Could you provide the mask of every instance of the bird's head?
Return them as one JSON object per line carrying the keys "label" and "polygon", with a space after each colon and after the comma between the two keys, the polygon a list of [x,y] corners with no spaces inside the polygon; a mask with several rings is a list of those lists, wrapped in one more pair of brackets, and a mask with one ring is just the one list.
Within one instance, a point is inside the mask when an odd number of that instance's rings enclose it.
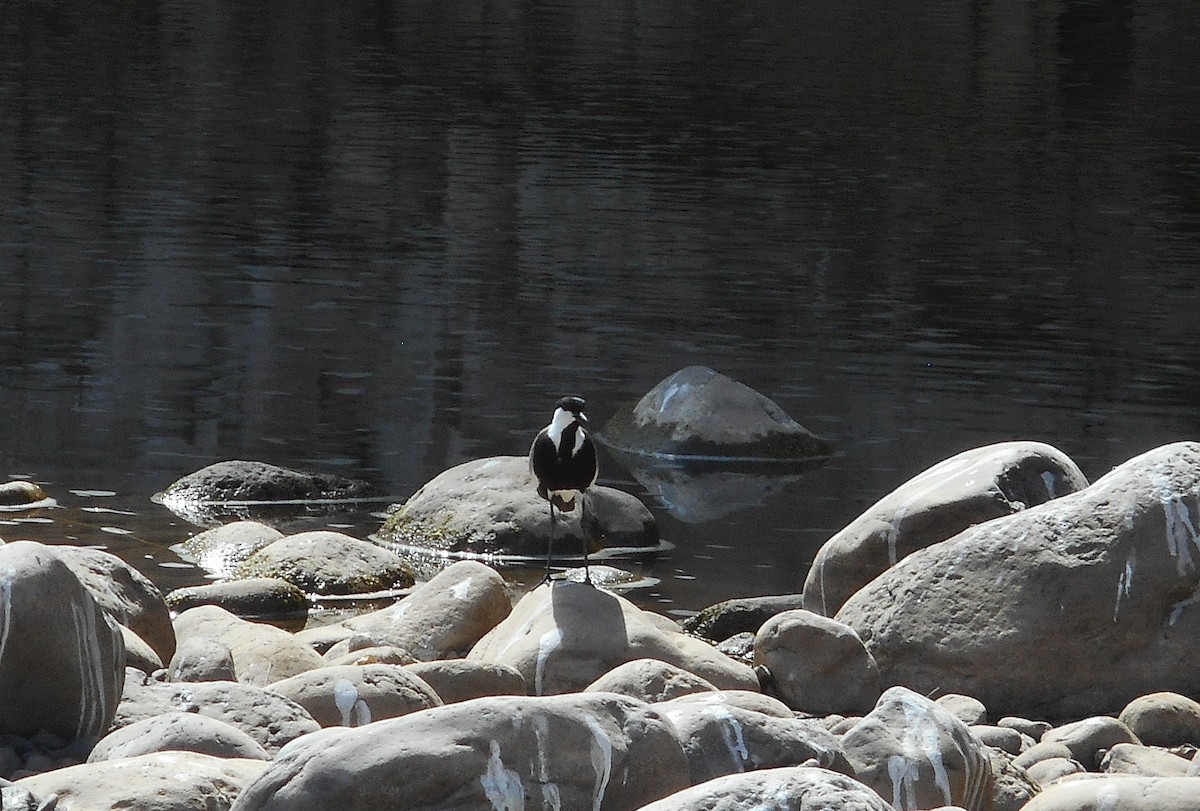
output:
{"label": "bird's head", "polygon": [[583,398],[573,395],[569,395],[561,398],[557,404],[556,411],[566,412],[574,417],[578,422],[586,424],[588,421],[586,416],[583,411],[586,405]]}

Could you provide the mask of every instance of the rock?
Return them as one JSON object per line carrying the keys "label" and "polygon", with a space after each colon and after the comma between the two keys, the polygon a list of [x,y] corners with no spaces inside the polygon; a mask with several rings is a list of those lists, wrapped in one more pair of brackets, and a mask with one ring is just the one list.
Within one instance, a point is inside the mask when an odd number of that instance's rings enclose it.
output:
{"label": "rock", "polygon": [[680,370],[665,378],[632,407],[619,410],[607,423],[599,440],[622,451],[663,458],[735,461],[758,460],[798,460],[829,456],[833,450],[829,442],[813,434],[791,418],[774,402],[745,385],[705,367],[691,366]]}
{"label": "rock", "polygon": [[428,581],[417,586],[408,597],[386,608],[347,620],[342,624],[356,633],[386,634],[392,645],[406,649],[420,660],[460,658],[481,638],[505,618],[512,609],[503,578],[493,569],[479,562],[467,560],[454,563]]}
{"label": "rock", "polygon": [[215,757],[266,760],[271,759],[264,748],[245,732],[225,722],[194,712],[169,712],[147,718],[116,730],[100,740],[88,757],[88,762],[109,761],[163,751],[182,751],[197,752]]}
{"label": "rock", "polygon": [[1040,792],[1040,785],[1030,778],[1024,769],[1014,765],[1012,756],[1007,752],[993,748],[988,748],[987,753],[990,760],[993,779],[991,803],[989,807],[993,811],[1019,811],[1027,804],[1029,800]]}
{"label": "rock", "polygon": [[1037,743],[1013,759],[1017,766],[1027,769],[1036,763],[1053,758],[1071,758],[1072,754],[1070,749],[1063,743],[1055,741]]}
{"label": "rock", "polygon": [[715,692],[703,692],[686,694],[670,700],[672,704],[690,704],[728,706],[789,720],[795,718],[795,714],[779,700],[755,691],[741,690],[719,690]]}
{"label": "rock", "polygon": [[[539,497],[526,457],[500,456],[466,462],[441,473],[418,490],[385,521],[375,539],[384,543],[451,553],[545,557],[550,539],[550,522],[547,502]],[[554,553],[559,557],[583,555],[583,535],[579,520],[587,512],[591,552],[603,547],[654,547],[658,541],[657,527],[650,511],[634,496],[612,488],[596,485],[586,491],[586,508],[559,515],[555,518]]]}
{"label": "rock", "polygon": [[407,637],[403,635],[396,639],[390,628],[375,628],[368,632],[353,633],[349,636],[334,643],[322,654],[324,659],[329,663],[359,651],[371,649],[377,650],[386,648],[392,651],[400,652],[399,657],[404,660],[396,662],[402,664],[409,664],[418,661],[415,657],[399,644],[408,641]]}
{"label": "rock", "polygon": [[17,781],[18,786],[42,797],[57,795],[57,811],[83,811],[126,808],[142,811],[184,811],[201,808],[217,811],[230,808],[243,787],[266,768],[265,761],[211,757],[200,753],[172,751],[152,753],[135,757],[80,765],[59,769]]}
{"label": "rock", "polygon": [[1165,750],[1128,743],[1118,743],[1108,750],[1099,764],[1100,771],[1110,774],[1121,774],[1150,777],[1182,777],[1188,775],[1190,761]]}
{"label": "rock", "polygon": [[176,633],[181,642],[199,637],[217,641],[229,647],[239,681],[260,686],[327,664],[317,653],[285,631],[274,626],[244,620],[216,606],[200,606],[181,613],[175,620]]}
{"label": "rock", "polygon": [[717,778],[678,792],[644,807],[639,811],[734,811],[738,809],[786,809],[790,811],[894,811],[891,807],[873,791],[850,777],[821,768],[801,766],[769,769],[742,774],[733,774]]}
{"label": "rock", "polygon": [[1087,772],[1084,766],[1074,759],[1067,757],[1050,757],[1031,764],[1026,770],[1028,777],[1040,786],[1044,788],[1063,778]]}
{"label": "rock", "polygon": [[1099,753],[1103,750],[1107,750],[1119,743],[1141,743],[1128,727],[1118,719],[1105,716],[1096,716],[1053,728],[1042,736],[1041,743],[1062,743],[1070,750],[1072,758],[1089,768],[1099,767]]}
{"label": "rock", "polygon": [[139,677],[135,675],[126,680],[125,690],[114,721],[114,727],[119,728],[168,712],[193,712],[225,722],[245,732],[273,756],[282,746],[298,737],[320,730],[319,724],[298,704],[277,694],[256,686],[231,682],[161,683]]}
{"label": "rock", "polygon": [[1048,722],[1040,720],[1031,720],[1015,716],[1004,716],[997,722],[998,726],[1010,728],[1030,737],[1035,741],[1039,741],[1044,733],[1050,729],[1052,725]]}
{"label": "rock", "polygon": [[369,498],[378,495],[377,491],[367,483],[335,475],[296,471],[261,462],[235,460],[215,463],[178,479],[155,498],[168,506],[181,503],[251,503],[260,502],[350,500]]}
{"label": "rock", "polygon": [[376,664],[403,665],[415,664],[417,660],[407,650],[394,646],[382,645],[356,649],[338,656],[328,656],[324,657],[329,666]]}
{"label": "rock", "polygon": [[880,694],[879,669],[853,629],[834,620],[802,609],[782,612],[768,620],[755,635],[754,663],[769,672],[771,691],[793,709],[820,715],[835,713],[852,714],[867,712],[873,707]]}
{"label": "rock", "polygon": [[987,710],[983,703],[973,697],[954,693],[950,693],[939,696],[936,702],[947,709],[966,724],[972,726],[986,723],[987,717]]}
{"label": "rock", "polygon": [[362,666],[329,666],[299,674],[269,685],[268,690],[298,703],[323,727],[338,726],[362,726],[376,720],[395,717],[441,705],[442,701],[429,685],[400,665],[370,664]]}
{"label": "rock", "polygon": [[608,811],[630,811],[688,785],[686,760],[672,727],[645,703],[612,694],[591,693],[551,697],[490,697],[452,704],[355,728],[328,729],[288,746],[256,781],[244,790],[234,807],[238,811],[333,808],[343,811],[363,811],[386,808],[396,811],[447,811],[451,809],[602,808]]}
{"label": "rock", "polygon": [[999,443],[962,452],[922,472],[885,496],[825,543],[818,552],[804,584],[804,608],[832,617],[851,595],[908,554],[947,539],[972,526],[1023,510],[1088,486],[1086,478],[1069,458],[1048,444],[1023,441]]}
{"label": "rock", "polygon": [[611,692],[629,696],[651,703],[666,701],[682,695],[718,689],[709,682],[683,669],[659,660],[646,658],[635,660],[619,665],[598,678],[586,687],[584,691],[597,692]]}
{"label": "rock", "polygon": [[105,613],[69,567],[48,547],[35,542],[18,541],[0,545],[0,731],[28,736],[44,729],[66,740],[103,735],[113,718],[124,680],[124,640],[117,624]]}
{"label": "rock", "polygon": [[742,663],[753,666],[754,658],[754,649],[755,633],[745,632],[733,636],[716,644],[716,650]]}
{"label": "rock", "polygon": [[0,511],[14,512],[54,506],[57,502],[48,496],[43,488],[35,483],[23,480],[14,480],[0,484]]}
{"label": "rock", "polygon": [[309,594],[335,595],[362,594],[410,587],[415,583],[412,567],[395,553],[374,544],[359,540],[339,532],[319,530],[284,537],[255,552],[235,569],[235,578],[278,578],[292,583]]}
{"label": "rock", "polygon": [[729,599],[712,605],[680,623],[686,632],[714,642],[721,642],[743,632],[756,633],[767,620],[784,611],[804,608],[802,594]]}
{"label": "rock", "polygon": [[688,759],[691,783],[699,783],[724,775],[783,766],[815,765],[846,773],[852,772],[836,737],[817,723],[771,716],[722,702],[685,702],[667,701],[656,706],[675,728]]}
{"label": "rock", "polygon": [[236,567],[256,551],[283,537],[283,532],[257,521],[245,520],[225,524],[206,530],[171,548],[181,557],[199,565],[216,577],[228,579]]}
{"label": "rock", "polygon": [[986,745],[1015,756],[1035,745],[1032,739],[1011,728],[990,725],[976,724],[969,724],[969,729],[978,740]]}
{"label": "rock", "polygon": [[874,709],[842,736],[842,748],[854,769],[856,778],[874,789],[895,808],[925,808],[955,804],[971,811],[985,811],[992,802],[993,781],[989,752],[971,734],[966,725],[948,710],[904,687],[892,687],[883,693]]}
{"label": "rock", "polygon": [[720,654],[704,642],[684,635],[670,619],[641,610],[620,596],[590,586],[568,582],[541,585],[523,597],[510,615],[476,644],[466,658],[512,666],[522,674],[537,696],[580,690],[616,666],[640,658],[655,658],[682,668],[720,688],[755,689],[759,684],[751,669]]}
{"label": "rock", "polygon": [[1167,747],[1187,744],[1200,745],[1200,703],[1186,696],[1170,692],[1157,692],[1134,699],[1120,712],[1119,718],[1144,744]]}
{"label": "rock", "polygon": [[1101,811],[1105,809],[1119,809],[1123,811],[1200,811],[1200,791],[1195,778],[1182,777],[1168,778],[1155,778],[1122,776],[1064,782],[1049,787],[1027,804],[1023,811]]}
{"label": "rock", "polygon": [[155,651],[135,633],[122,625],[117,626],[122,636],[125,653],[124,666],[134,667],[146,673],[152,673],[163,668],[164,664]]}
{"label": "rock", "polygon": [[170,615],[161,592],[148,578],[116,556],[97,549],[76,546],[56,545],[52,550],[75,574],[92,595],[103,610],[118,623],[128,628],[150,646],[162,661],[169,661],[174,652],[176,642]]}
{"label": "rock", "polygon": [[1191,550],[1200,540],[1191,516],[1200,514],[1200,444],[1180,443],[1155,449],[1118,467],[1085,490],[970,528],[949,540],[915,552],[858,591],[841,609],[836,618],[855,628],[879,664],[885,684],[901,683],[921,692],[936,689],[974,695],[995,712],[1055,718],[1075,717],[1102,709],[1116,710],[1137,696],[1157,689],[1200,694],[1200,648],[1193,643],[1200,630],[1197,594],[1200,578]]}
{"label": "rock", "polygon": [[302,588],[286,580],[273,577],[262,577],[174,589],[166,595],[166,603],[173,611],[182,612],[204,605],[216,606],[244,618],[267,617],[278,617],[306,613],[311,605],[310,598]]}
{"label": "rock", "polygon": [[455,703],[481,697],[501,695],[526,695],[526,683],[521,674],[512,667],[463,659],[449,659],[407,665],[406,669],[429,685],[445,704]]}
{"label": "rock", "polygon": [[228,646],[216,639],[204,637],[195,637],[181,642],[167,668],[169,681],[180,682],[223,681],[236,681],[236,670],[232,653]]}

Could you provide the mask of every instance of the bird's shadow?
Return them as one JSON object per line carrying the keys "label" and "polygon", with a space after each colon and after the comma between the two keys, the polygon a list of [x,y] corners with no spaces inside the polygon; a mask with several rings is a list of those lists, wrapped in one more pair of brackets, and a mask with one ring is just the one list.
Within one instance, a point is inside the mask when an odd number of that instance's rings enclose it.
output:
{"label": "bird's shadow", "polygon": [[594,648],[598,640],[602,641],[604,648],[611,648],[615,642],[627,647],[628,639],[623,609],[619,598],[607,591],[586,583],[564,580],[555,580],[548,585],[551,590],[551,610],[555,625],[561,633],[560,645],[566,650],[583,651]]}

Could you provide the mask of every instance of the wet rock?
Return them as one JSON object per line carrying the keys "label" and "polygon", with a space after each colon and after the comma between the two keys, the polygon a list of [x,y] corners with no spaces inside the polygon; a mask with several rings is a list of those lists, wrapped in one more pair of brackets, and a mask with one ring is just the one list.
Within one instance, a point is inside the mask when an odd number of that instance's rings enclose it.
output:
{"label": "wet rock", "polygon": [[464,659],[448,659],[407,665],[405,669],[426,683],[434,690],[444,703],[455,703],[488,696],[509,695],[526,695],[526,680],[513,667]]}
{"label": "wet rock", "polygon": [[139,811],[184,811],[200,807],[217,810],[230,808],[243,787],[267,767],[264,761],[213,757],[205,754],[173,751],[152,753],[135,757],[73,766],[16,781],[18,786],[42,797],[57,796],[60,811],[81,811],[85,809],[135,808]]}
{"label": "wet rock", "polygon": [[709,682],[679,667],[654,659],[637,659],[617,666],[592,682],[584,690],[594,692],[612,692],[633,697],[651,703],[666,701],[682,695],[700,692],[715,691],[716,687]]}
{"label": "wet rock", "polygon": [[520,671],[537,696],[580,690],[616,666],[639,658],[654,658],[676,665],[722,688],[755,689],[759,684],[751,669],[720,654],[704,642],[683,634],[671,620],[642,610],[620,596],[582,584],[561,582],[540,586],[525,595],[510,615],[477,643],[466,658],[509,665]]}
{"label": "wet rock", "polygon": [[1099,811],[1103,809],[1119,809],[1123,811],[1200,811],[1200,797],[1195,778],[1182,777],[1170,778],[1154,778],[1121,776],[1062,782],[1047,788],[1025,806],[1024,811]]}
{"label": "wet rock", "polygon": [[258,521],[244,520],[225,524],[206,530],[171,548],[183,558],[197,564],[216,577],[225,578],[231,577],[236,567],[256,551],[284,537],[282,532]]}
{"label": "wet rock", "polygon": [[128,628],[148,644],[162,661],[169,661],[174,652],[176,642],[170,615],[161,592],[149,579],[115,555],[96,549],[64,545],[53,547],[54,553],[66,563],[92,595],[103,610],[118,623]]}
{"label": "wet rock", "polygon": [[[547,502],[539,497],[526,457],[500,456],[466,462],[441,473],[417,491],[387,518],[376,537],[378,542],[445,552],[488,555],[545,556],[550,537],[550,521]],[[559,557],[582,557],[583,548],[582,517],[586,511],[591,552],[604,547],[654,547],[658,541],[657,527],[651,513],[636,497],[615,489],[597,485],[586,491],[586,510],[578,509],[555,517],[554,553]]]}
{"label": "wet rock", "polygon": [[842,748],[855,771],[856,778],[874,789],[896,808],[932,808],[939,805],[958,805],[970,811],[985,811],[992,803],[993,781],[989,751],[972,735],[966,725],[948,710],[904,687],[892,687],[881,696],[876,707],[842,737]]}
{"label": "wet rock", "polygon": [[1117,743],[1105,753],[1099,765],[1100,772],[1111,774],[1120,774],[1151,777],[1182,777],[1188,775],[1190,761],[1166,750],[1129,743]]}
{"label": "wet rock", "polygon": [[692,366],[680,370],[664,379],[631,408],[622,409],[608,421],[600,438],[604,443],[623,451],[657,457],[732,460],[797,460],[829,456],[833,449],[828,441],[816,436],[792,419],[770,399],[733,379],[702,366]]}
{"label": "wet rock", "polygon": [[1070,723],[1052,729],[1042,736],[1041,743],[1062,743],[1071,751],[1071,757],[1090,769],[1098,768],[1101,753],[1119,743],[1141,743],[1128,727],[1118,719],[1105,716],[1097,716]]}
{"label": "wet rock", "polygon": [[101,739],[89,755],[88,762],[108,761],[165,751],[182,751],[197,752],[215,757],[266,760],[270,757],[264,748],[247,733],[228,723],[195,712],[169,712],[147,718],[116,730]]}
{"label": "wet rock", "polygon": [[323,727],[338,726],[361,726],[377,720],[396,717],[443,704],[441,700],[429,685],[400,665],[370,664],[361,666],[330,666],[306,672],[269,685],[268,690],[298,703]]}
{"label": "wet rock", "polygon": [[1119,718],[1144,744],[1167,747],[1189,744],[1200,745],[1200,703],[1186,696],[1171,692],[1157,692],[1134,699],[1119,713]]}
{"label": "wet rock", "polygon": [[835,736],[815,722],[772,716],[719,701],[667,702],[655,705],[675,728],[687,756],[692,784],[699,783],[724,775],[783,766],[816,765],[847,773],[853,773]]}
{"label": "wet rock", "polygon": [[714,642],[719,642],[745,632],[756,633],[767,620],[782,612],[803,608],[803,594],[785,595],[730,599],[711,605],[683,621],[681,625],[686,632]]}
{"label": "wet rock", "polygon": [[204,638],[217,641],[230,649],[239,682],[261,686],[327,664],[317,653],[285,631],[274,626],[244,620],[216,606],[200,606],[181,613],[175,620],[176,635],[181,642],[195,638]]}
{"label": "wet rock", "polygon": [[1049,445],[1036,442],[1005,442],[965,451],[927,469],[874,504],[821,547],[805,580],[804,608],[832,617],[851,595],[908,554],[947,539],[972,526],[1017,512],[1088,486],[1086,478],[1066,455]]}
{"label": "wet rock", "polygon": [[673,729],[647,704],[623,696],[595,693],[550,697],[493,697],[452,704],[355,728],[328,729],[288,746],[258,779],[244,790],[234,807],[238,811],[277,811],[336,807],[342,811],[364,811],[378,809],[438,811],[467,808],[602,808],[612,811],[631,811],[688,784],[687,763]]}
{"label": "wet rock", "polygon": [[851,778],[839,773],[816,767],[799,766],[770,769],[720,777],[678,792],[643,807],[640,811],[723,811],[735,809],[764,809],[785,808],[789,811],[823,811],[830,809],[841,811],[894,811],[874,791]]}
{"label": "wet rock", "polygon": [[228,646],[219,640],[205,637],[195,637],[181,642],[167,668],[169,681],[180,682],[221,681],[236,681],[236,669],[232,653]]}
{"label": "wet rock", "polygon": [[107,730],[114,716],[124,677],[124,641],[118,626],[102,609],[66,563],[49,547],[26,540],[0,545],[0,731],[29,736],[43,729],[67,740],[98,736]]}
{"label": "wet rock", "polygon": [[278,540],[255,552],[235,569],[235,578],[278,578],[292,583],[309,594],[337,595],[362,594],[411,587],[415,581],[411,566],[396,554],[379,546],[334,531],[318,530],[291,535]]}
{"label": "wet rock", "polygon": [[753,653],[755,634],[748,632],[744,632],[733,636],[716,644],[716,649],[722,653],[740,662],[753,666]]}
{"label": "wet rock", "polygon": [[302,588],[286,580],[273,577],[255,578],[180,588],[168,593],[165,598],[167,604],[173,611],[182,612],[204,605],[216,606],[243,618],[264,617],[278,617],[306,613],[311,604],[310,598]]}
{"label": "wet rock", "polygon": [[364,482],[330,474],[296,471],[257,461],[232,460],[215,463],[178,479],[157,497],[164,503],[183,502],[212,502],[229,503],[331,500],[349,500],[372,497],[378,494],[372,486]]}
{"label": "wet rock", "polygon": [[919,691],[938,689],[974,695],[995,711],[1054,718],[1077,717],[1101,709],[1115,710],[1149,690],[1171,690],[1186,694],[1200,692],[1200,649],[1193,643],[1200,629],[1197,593],[1200,581],[1193,550],[1199,539],[1190,516],[1200,514],[1200,444],[1180,443],[1157,448],[1120,466],[1084,490],[968,529],[951,539],[913,553],[856,593],[837,614],[839,620],[855,628],[880,666],[885,683],[905,684]]}
{"label": "wet rock", "polygon": [[0,511],[18,511],[53,506],[57,502],[48,496],[40,486],[32,482],[21,480],[0,483]]}
{"label": "wet rock", "polygon": [[874,661],[853,629],[834,620],[802,609],[782,612],[768,620],[755,636],[754,664],[769,673],[770,691],[793,709],[821,715],[834,713],[851,714],[869,712],[880,695],[879,671]]}
{"label": "wet rock", "polygon": [[421,661],[448,658],[462,658],[473,645],[507,616],[512,608],[503,578],[493,569],[475,561],[459,561],[446,568],[428,581],[417,586],[409,596],[386,608],[346,620],[342,625],[353,633],[382,634],[392,645],[406,649]]}
{"label": "wet rock", "polygon": [[230,682],[162,683],[149,680],[136,674],[127,680],[114,722],[114,727],[119,728],[168,712],[194,712],[229,724],[245,732],[273,756],[285,744],[299,737],[320,729],[318,723],[297,703],[257,686]]}

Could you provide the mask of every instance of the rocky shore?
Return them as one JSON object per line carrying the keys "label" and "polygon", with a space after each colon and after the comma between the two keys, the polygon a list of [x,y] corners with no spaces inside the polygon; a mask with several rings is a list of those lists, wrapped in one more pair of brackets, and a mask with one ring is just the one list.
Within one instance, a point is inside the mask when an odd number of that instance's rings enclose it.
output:
{"label": "rocky shore", "polygon": [[[1180,442],[1142,454],[1090,484],[1065,455],[1045,444],[1013,442],[968,451],[921,473],[873,506],[822,547],[802,592],[718,603],[682,625],[606,589],[563,579],[516,595],[497,571],[479,560],[459,560],[421,583],[385,546],[328,531],[286,536],[253,522],[233,522],[188,542],[243,578],[166,597],[123,561],[98,550],[14,540],[0,545],[0,784],[4,809],[442,809],[817,809],[1200,809],[1200,652],[1196,605],[1200,600],[1200,445]],[[391,589],[399,599],[377,610],[294,632],[246,617],[296,606],[296,594]],[[472,505],[481,526],[494,521]],[[496,464],[499,481],[513,472]]]}

